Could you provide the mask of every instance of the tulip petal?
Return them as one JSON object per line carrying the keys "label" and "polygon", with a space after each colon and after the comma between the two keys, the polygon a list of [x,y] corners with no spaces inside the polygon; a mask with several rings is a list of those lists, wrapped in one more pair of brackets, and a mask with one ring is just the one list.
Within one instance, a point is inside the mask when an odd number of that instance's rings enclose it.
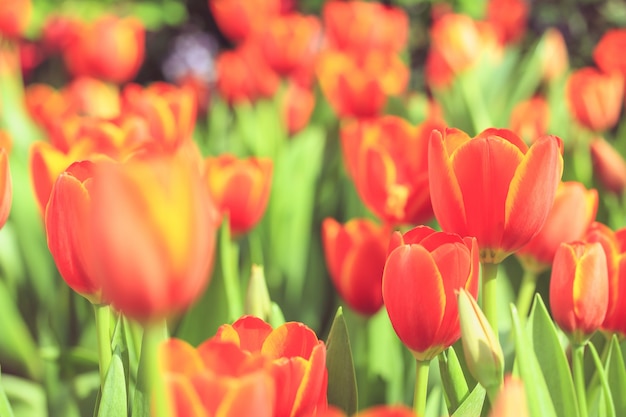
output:
{"label": "tulip petal", "polygon": [[319,342],[315,333],[304,324],[297,322],[288,322],[274,329],[267,337],[263,343],[261,351],[264,355],[274,359],[285,357],[286,358],[301,357],[305,359],[309,358],[313,349]]}
{"label": "tulip petal", "polygon": [[588,334],[596,330],[600,323],[602,323],[606,315],[608,303],[608,281],[606,257],[604,251],[599,243],[595,243],[590,245],[588,250],[582,256],[579,261],[574,278],[573,287],[573,310],[575,315],[580,318],[583,322],[581,327],[584,333]]}
{"label": "tulip petal", "polygon": [[167,373],[171,373],[180,374],[184,376],[190,376],[196,374],[204,367],[201,359],[195,348],[188,343],[180,339],[172,338],[162,343],[159,347],[159,360],[162,370]]}
{"label": "tulip petal", "polygon": [[246,351],[253,352],[260,352],[266,339],[272,332],[272,327],[260,318],[252,316],[244,316],[236,321],[232,327],[238,332],[240,343],[240,348]]}
{"label": "tulip petal", "polygon": [[174,412],[173,412],[172,416],[179,417],[189,416],[200,417],[209,417],[209,415],[205,409],[192,384],[189,380],[180,375],[173,375],[166,375],[165,380],[170,393]]}
{"label": "tulip petal", "polygon": [[553,204],[554,198],[563,171],[563,161],[560,151],[560,139],[553,136],[545,136],[533,144],[516,170],[510,185],[506,199],[504,237],[501,248],[509,252],[515,251],[528,242],[540,229],[544,223]]}

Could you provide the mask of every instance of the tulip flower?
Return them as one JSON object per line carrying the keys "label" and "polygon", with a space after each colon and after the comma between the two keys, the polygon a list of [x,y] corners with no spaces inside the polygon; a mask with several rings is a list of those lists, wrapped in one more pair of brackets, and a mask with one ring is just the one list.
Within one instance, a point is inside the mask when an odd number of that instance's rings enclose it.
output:
{"label": "tulip flower", "polygon": [[75,76],[91,76],[104,79],[116,83],[122,83],[130,80],[135,77],[144,59],[145,47],[145,30],[140,21],[134,18],[121,18],[110,15],[100,17],[92,23],[83,22],[75,26],[72,39],[63,52],[64,60],[70,72]]}
{"label": "tulip flower", "polygon": [[493,404],[488,417],[530,417],[527,402],[524,385],[523,381],[511,375],[508,375],[504,380],[504,385]]}
{"label": "tulip flower", "polygon": [[547,81],[550,82],[565,74],[569,66],[569,58],[566,44],[562,34],[558,29],[550,28],[543,35],[541,47],[541,68],[542,78]]}
{"label": "tulip flower", "polygon": [[495,398],[495,393],[499,390],[503,381],[504,361],[504,354],[496,336],[491,328],[487,319],[481,311],[472,295],[468,293],[465,289],[461,288],[458,293],[458,305],[460,320],[462,345],[468,368],[471,374],[487,391],[491,399]]}
{"label": "tulip flower", "polygon": [[100,303],[101,286],[98,280],[93,266],[92,249],[93,236],[91,232],[91,201],[90,192],[94,168],[93,163],[88,161],[74,163],[58,177],[52,189],[45,213],[45,227],[48,247],[62,277],[68,286],[94,303]]}
{"label": "tulip flower", "polygon": [[476,64],[481,55],[482,47],[482,39],[475,21],[470,17],[465,15],[448,13],[444,15],[435,21],[430,29],[431,49],[438,52],[451,70],[455,74],[462,72]]}
{"label": "tulip flower", "polygon": [[431,136],[429,150],[429,180],[433,210],[443,230],[477,238],[483,263],[498,263],[527,243],[542,227],[551,209],[562,172],[561,140],[553,136],[545,136],[536,140],[530,148],[513,132],[503,129],[487,129],[472,139],[459,129],[447,129],[442,132],[434,130]]}
{"label": "tulip flower", "polygon": [[514,43],[520,41],[526,30],[527,23],[529,12],[529,6],[525,0],[489,0],[487,3],[486,20],[494,25],[498,33],[501,44]]}
{"label": "tulip flower", "polygon": [[530,99],[517,103],[511,112],[510,121],[510,128],[528,144],[537,138],[546,134],[548,129],[550,118],[550,108],[544,97],[537,96]]}
{"label": "tulip flower", "polygon": [[97,271],[103,290],[103,298],[128,317],[142,321],[158,320],[185,310],[201,293],[209,281],[218,223],[216,212],[195,161],[182,154],[162,154],[148,153],[119,164],[113,163],[100,163],[93,178],[92,193],[94,232],[94,247]]}
{"label": "tulip flower", "polygon": [[617,122],[621,111],[624,92],[624,79],[622,75],[602,73],[592,67],[586,67],[575,71],[570,75],[566,85],[566,93],[569,110],[576,121],[581,125],[594,132],[600,132],[612,128]]}
{"label": "tulip flower", "polygon": [[198,348],[202,355],[206,344],[216,340],[232,343],[248,354],[255,355],[259,354],[270,360],[269,372],[276,385],[275,416],[303,416],[315,411],[323,411],[327,406],[326,391],[327,387],[326,352],[324,342],[319,340],[313,331],[301,323],[289,322],[274,329],[262,320],[251,316],[244,316],[231,325],[221,325],[215,337]]}
{"label": "tulip flower", "polygon": [[596,138],[591,141],[590,145],[590,149],[594,173],[604,188],[608,191],[617,195],[621,195],[626,187],[626,161],[622,155],[608,142],[601,138]]}
{"label": "tulip flower", "polygon": [[212,14],[221,32],[229,39],[237,43],[248,39],[254,34],[263,28],[271,18],[280,14],[281,10],[281,0],[208,0],[208,4]]}
{"label": "tulip flower", "polygon": [[290,135],[293,135],[305,128],[309,122],[315,106],[315,94],[311,89],[302,87],[295,82],[290,82],[282,98],[281,107],[281,114],[284,122]]}
{"label": "tulip flower", "polygon": [[477,241],[473,238],[462,238],[456,234],[437,232],[426,226],[419,226],[403,235],[396,231],[392,237],[384,270],[382,289],[384,302],[392,324],[399,337],[417,359],[422,361],[432,359],[460,338],[460,329],[455,291],[463,287],[476,298],[477,294],[479,262]]}
{"label": "tulip flower", "polygon": [[205,177],[208,184],[208,190],[222,213],[228,213],[230,227],[233,233],[238,234],[248,233],[261,219],[264,213],[269,199],[272,179],[273,163],[269,158],[254,158],[240,159],[230,154],[225,154],[217,157],[210,157],[206,159]]}
{"label": "tulip flower", "polygon": [[561,244],[556,253],[553,264],[550,286],[550,306],[554,319],[561,329],[570,336],[575,343],[581,344],[595,332],[601,326],[606,314],[608,306],[608,289],[609,281],[605,251],[600,243],[573,242]]}
{"label": "tulip flower", "polygon": [[16,38],[21,36],[29,23],[33,8],[31,0],[3,0],[0,4],[0,37],[5,37]]}
{"label": "tulip flower", "polygon": [[368,219],[353,219],[343,225],[331,218],[326,218],[322,224],[322,237],[325,256],[332,282],[340,295],[352,309],[367,316],[375,314],[383,304],[381,284],[389,237],[389,232],[386,228],[376,225]]}
{"label": "tulip flower", "polygon": [[386,116],[370,121],[355,121],[347,123],[341,128],[341,138],[345,162],[349,173],[355,183],[359,196],[368,208],[382,220],[390,225],[423,223],[431,219],[433,215],[428,186],[428,177],[427,150],[430,133],[435,128],[443,129],[443,123],[434,121],[427,121],[416,127],[396,116]]}
{"label": "tulip flower", "polygon": [[618,29],[613,29],[606,31],[596,46],[593,52],[593,58],[598,67],[605,73],[617,73],[626,76],[626,59],[622,52],[626,46],[626,29],[622,28]]}
{"label": "tulip flower", "polygon": [[398,53],[406,46],[409,30],[409,20],[405,11],[397,7],[391,7],[378,2],[352,1],[342,1],[332,0],[324,3],[322,14],[330,48],[339,50],[357,55],[363,55],[373,50],[389,53]]}

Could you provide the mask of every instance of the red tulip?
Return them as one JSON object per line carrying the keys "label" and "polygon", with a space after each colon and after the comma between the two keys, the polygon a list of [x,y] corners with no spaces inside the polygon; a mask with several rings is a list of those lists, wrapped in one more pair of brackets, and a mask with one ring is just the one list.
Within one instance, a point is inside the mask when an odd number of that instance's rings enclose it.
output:
{"label": "red tulip", "polygon": [[460,336],[460,329],[456,290],[464,287],[473,297],[477,296],[478,288],[479,256],[476,238],[462,238],[458,235],[442,232],[437,232],[425,226],[420,226],[402,235],[398,231],[393,235],[383,275],[383,299],[392,324],[401,341],[407,346],[418,361],[430,360],[457,341]]}
{"label": "red tulip", "polygon": [[68,169],[59,176],[54,185],[45,212],[45,227],[47,238],[47,244],[61,276],[72,289],[95,303],[99,303],[101,298],[101,287],[93,265],[92,248],[94,237],[91,232],[91,198],[90,194],[94,167],[92,162],[85,161],[72,164]]}
{"label": "red tulip", "polygon": [[215,208],[203,183],[197,161],[182,154],[145,154],[120,164],[110,163],[99,164],[93,179],[92,194],[96,265],[103,289],[103,298],[110,301],[119,311],[136,320],[160,319],[185,310],[201,293],[209,281],[218,223]]}
{"label": "red tulip", "polygon": [[622,155],[608,142],[601,138],[596,138],[591,141],[590,146],[591,156],[593,164],[594,173],[597,177],[604,188],[610,192],[619,195],[623,193],[626,188],[626,161]]}
{"label": "red tulip", "polygon": [[567,81],[566,92],[570,113],[579,124],[594,132],[601,132],[611,128],[617,123],[621,111],[624,93],[624,79],[622,75],[614,74],[604,74],[592,67],[586,67],[573,72]]}
{"label": "red tulip", "polygon": [[542,227],[552,206],[562,172],[561,140],[554,136],[545,136],[538,139],[530,148],[513,132],[503,129],[487,129],[473,139],[459,129],[447,129],[443,132],[434,131],[430,138],[429,155],[429,180],[433,210],[438,221],[444,231],[457,233],[463,236],[476,236],[481,252],[481,262],[498,263],[527,243]]}
{"label": "red tulip", "polygon": [[292,81],[288,85],[287,89],[282,97],[281,108],[282,119],[287,128],[289,134],[293,135],[306,127],[314,110],[315,104],[315,94],[311,89],[303,87]]}
{"label": "red tulip", "polygon": [[495,26],[502,44],[513,43],[520,41],[526,30],[527,23],[529,12],[529,6],[525,0],[491,0],[487,2],[486,20]]}
{"label": "red tulip", "polygon": [[557,190],[553,205],[541,230],[524,246],[515,254],[522,263],[525,269],[529,269],[539,273],[550,268],[556,252],[561,243],[579,240],[583,238],[587,230],[595,218],[598,204],[598,194],[595,189],[587,190],[582,183],[575,182],[562,182]]}
{"label": "red tulip", "polygon": [[209,0],[208,4],[214,19],[222,33],[231,40],[235,42],[240,42],[250,38],[255,33],[268,24],[271,18],[280,14],[281,10],[281,0]]}
{"label": "red tulip", "polygon": [[593,58],[595,62],[602,71],[606,73],[617,73],[626,77],[626,58],[622,52],[626,46],[626,29],[621,28],[609,30],[604,34],[596,46],[593,52]]}
{"label": "red tulip", "polygon": [[340,295],[353,310],[368,316],[376,313],[383,304],[381,283],[389,237],[389,232],[386,228],[378,226],[366,219],[354,219],[342,225],[332,218],[326,218],[322,225],[322,236],[325,255],[330,275],[334,285]]}
{"label": "red tulip", "polygon": [[28,24],[33,10],[33,6],[31,0],[3,0],[0,3],[0,37],[18,37],[22,35]]}
{"label": "red tulip", "polygon": [[554,319],[561,329],[571,337],[576,343],[582,343],[600,327],[606,315],[609,300],[608,295],[609,278],[607,270],[607,260],[604,249],[600,243],[573,242],[561,244],[556,253],[553,264],[550,286],[550,306]]}
{"label": "red tulip", "polygon": [[206,168],[205,175],[209,191],[221,212],[229,214],[229,222],[231,230],[237,234],[245,233],[252,229],[262,218],[268,203],[271,189],[273,165],[272,160],[265,158],[257,158],[239,159],[233,155],[226,154],[216,157],[210,157],[206,159]]}
{"label": "red tulip", "polygon": [[416,127],[396,116],[385,116],[371,121],[356,121],[345,124],[341,130],[341,137],[345,163],[348,171],[355,183],[359,195],[367,207],[385,222],[393,225],[404,224],[417,224],[425,222],[433,218],[428,185],[427,147],[431,131],[436,128],[443,129],[443,123],[428,121]]}

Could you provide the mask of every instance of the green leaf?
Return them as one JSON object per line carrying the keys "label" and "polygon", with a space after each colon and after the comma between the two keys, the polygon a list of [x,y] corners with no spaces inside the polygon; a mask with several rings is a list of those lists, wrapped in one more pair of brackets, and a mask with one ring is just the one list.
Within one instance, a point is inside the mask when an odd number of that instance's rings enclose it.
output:
{"label": "green leaf", "polygon": [[355,371],[347,328],[343,315],[342,308],[339,307],[332,325],[327,342],[327,350],[326,363],[328,371],[328,402],[342,409],[346,414],[351,415],[357,411],[358,398]]}
{"label": "green leaf", "polygon": [[547,386],[550,392],[554,407],[557,415],[573,417],[579,416],[579,412],[572,376],[564,350],[559,341],[557,330],[539,294],[537,294],[528,321],[530,337],[538,363],[540,367]]}
{"label": "green leaf", "polygon": [[531,417],[556,417],[556,412],[547,386],[538,361],[533,350],[533,346],[529,340],[527,335],[521,325],[515,306],[511,303],[510,307],[513,324],[513,331],[515,339],[516,355],[517,364],[520,376],[524,383],[529,411]]}
{"label": "green leaf", "polygon": [[1,386],[11,405],[14,415],[22,417],[39,417],[48,415],[48,407],[46,394],[42,386],[29,380],[4,373],[1,382]]}
{"label": "green leaf", "polygon": [[480,416],[485,401],[486,393],[485,389],[479,384],[477,384],[469,395],[461,404],[456,411],[452,415],[452,417],[473,417]]}
{"label": "green leaf", "polygon": [[100,406],[98,412],[98,417],[118,417],[127,416],[127,389],[125,372],[122,357],[121,349],[118,347],[113,354],[105,379],[100,400]]}
{"label": "green leaf", "polygon": [[14,415],[10,404],[1,383],[0,384],[0,416],[7,417],[13,417]]}
{"label": "green leaf", "polygon": [[461,365],[453,347],[452,346],[439,355],[439,363],[440,373],[449,412],[454,413],[469,393],[469,388]]}
{"label": "green leaf", "polygon": [[[602,391],[604,402],[600,404],[600,409],[604,409],[607,417],[615,417],[616,414],[611,391],[607,377],[607,375],[595,347],[592,343],[587,343],[587,347],[593,359],[596,369]],[[623,397],[625,393],[621,392],[618,396]]]}
{"label": "green leaf", "polygon": [[617,337],[613,336],[610,347],[609,355],[605,366],[608,382],[613,398],[616,415],[622,417],[626,416],[626,394],[626,368]]}

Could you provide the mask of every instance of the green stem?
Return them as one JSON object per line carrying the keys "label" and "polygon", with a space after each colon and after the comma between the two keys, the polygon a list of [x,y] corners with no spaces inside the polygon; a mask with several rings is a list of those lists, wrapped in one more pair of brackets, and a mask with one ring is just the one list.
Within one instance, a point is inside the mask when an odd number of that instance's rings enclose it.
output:
{"label": "green stem", "polygon": [[524,273],[522,279],[518,293],[516,304],[517,309],[519,314],[521,318],[525,318],[527,316],[533,300],[535,293],[538,274],[528,269],[524,269]]}
{"label": "green stem", "polygon": [[585,344],[579,344],[577,343],[572,345],[573,353],[572,357],[573,365],[573,374],[575,389],[579,407],[580,417],[588,417],[586,398],[586,393],[584,371],[584,358]]}
{"label": "green stem", "polygon": [[226,296],[228,304],[229,319],[233,321],[239,318],[244,313],[241,288],[236,262],[238,255],[238,249],[232,241],[231,236],[228,217],[225,215],[220,233],[220,258]]}
{"label": "green stem", "polygon": [[110,331],[110,319],[111,317],[109,305],[101,305],[93,304],[95,314],[96,334],[99,363],[99,368],[101,388],[103,387],[107,371],[112,357]]}
{"label": "green stem", "polygon": [[497,338],[498,336],[497,313],[497,290],[496,281],[499,264],[489,263],[482,262],[481,266],[482,274],[482,309]]}
{"label": "green stem", "polygon": [[424,361],[416,360],[416,373],[414,397],[413,409],[415,414],[418,416],[425,416],[426,402],[428,390],[428,378],[430,363],[430,361]]}
{"label": "green stem", "polygon": [[493,385],[491,386],[486,388],[487,395],[492,408],[500,391],[501,387],[501,385]]}
{"label": "green stem", "polygon": [[461,92],[471,119],[475,134],[476,134],[492,126],[490,118],[486,108],[482,91],[478,88],[479,82],[475,74],[475,69],[471,69],[459,76],[459,81]]}
{"label": "green stem", "polygon": [[158,354],[159,346],[167,337],[167,327],[164,321],[160,323],[153,323],[146,325],[143,336],[142,345],[142,360],[145,360],[144,375],[147,386],[148,397],[149,401],[147,405],[154,413],[154,417],[170,417],[171,403],[165,384],[165,380],[161,371]]}

